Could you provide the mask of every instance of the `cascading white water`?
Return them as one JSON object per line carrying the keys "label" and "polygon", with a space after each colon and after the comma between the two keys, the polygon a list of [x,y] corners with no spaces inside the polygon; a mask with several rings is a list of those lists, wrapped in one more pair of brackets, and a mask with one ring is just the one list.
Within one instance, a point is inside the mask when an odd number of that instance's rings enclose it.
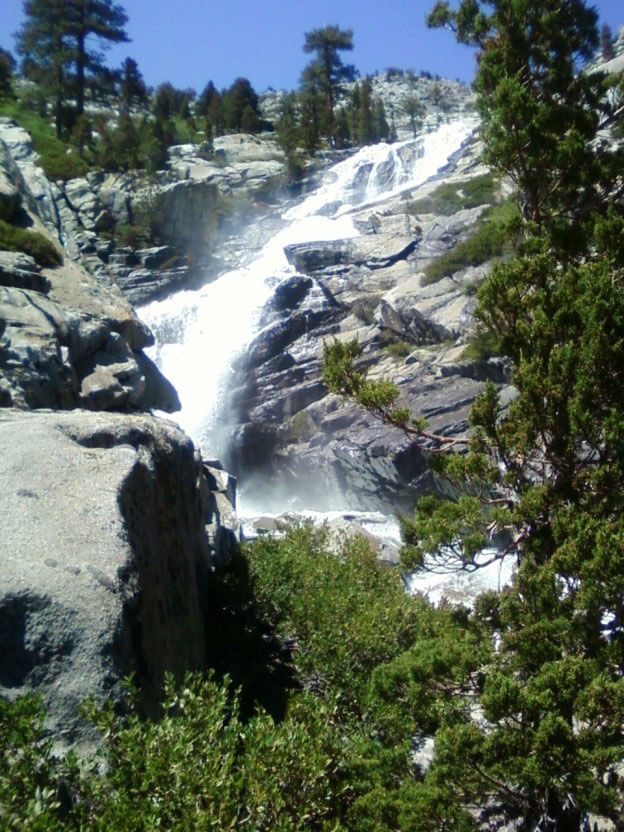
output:
{"label": "cascading white water", "polygon": [[250,341],[256,327],[258,316],[280,277],[293,273],[284,254],[284,247],[290,243],[352,237],[357,233],[350,218],[333,219],[312,216],[304,218],[278,232],[264,247],[257,258],[248,266],[228,272],[197,290],[179,292],[163,301],[156,301],[137,309],[140,316],[150,327],[157,342],[150,355],[177,390],[183,408],[173,416],[178,423],[208,455],[220,455],[220,439],[227,416],[221,411],[229,384],[233,357]]}
{"label": "cascading white water", "polygon": [[420,185],[438,171],[476,127],[476,122],[472,117],[448,123],[418,139],[405,141],[391,145],[384,143],[365,147],[344,161],[337,164],[327,171],[320,187],[300,204],[286,212],[285,218],[293,220],[317,214],[326,214],[329,210],[333,216],[342,216],[355,208],[390,199],[403,191]]}
{"label": "cascading white water", "polygon": [[367,147],[327,170],[320,188],[283,215],[288,224],[264,246],[257,258],[247,266],[221,275],[218,279],[194,291],[182,291],[162,301],[156,301],[140,308],[137,312],[153,331],[156,341],[150,355],[178,391],[183,409],[174,417],[208,456],[224,452],[220,440],[227,417],[222,408],[231,379],[233,358],[251,339],[257,327],[259,313],[277,283],[294,272],[284,257],[284,246],[295,243],[333,240],[356,236],[357,232],[348,213],[354,207],[386,199],[405,189],[417,186],[435,174],[476,127],[475,119],[466,118],[443,125],[423,138],[391,145],[381,144]]}

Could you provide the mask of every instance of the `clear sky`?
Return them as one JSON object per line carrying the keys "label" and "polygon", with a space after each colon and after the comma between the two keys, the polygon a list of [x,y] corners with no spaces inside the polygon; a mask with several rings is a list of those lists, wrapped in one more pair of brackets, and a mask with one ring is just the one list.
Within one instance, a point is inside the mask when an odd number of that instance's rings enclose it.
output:
{"label": "clear sky", "polygon": [[[270,87],[291,89],[297,86],[301,70],[309,59],[302,51],[304,32],[330,23],[354,31],[354,51],[343,56],[364,75],[391,66],[428,70],[450,78],[473,79],[474,53],[469,48],[456,44],[451,33],[439,30],[429,31],[424,25],[424,14],[434,5],[434,0],[260,0],[128,0],[122,3],[129,16],[128,33],[132,42],[112,47],[107,54],[108,65],[118,66],[127,55],[136,59],[147,83],[154,86],[166,80],[181,88],[192,87],[200,91],[210,79],[220,88],[228,86],[239,76],[247,77],[258,92]],[[0,46],[14,51],[13,35],[23,19],[22,0],[0,0]],[[616,32],[624,21],[624,2],[620,0],[599,0],[596,5],[601,17]]]}

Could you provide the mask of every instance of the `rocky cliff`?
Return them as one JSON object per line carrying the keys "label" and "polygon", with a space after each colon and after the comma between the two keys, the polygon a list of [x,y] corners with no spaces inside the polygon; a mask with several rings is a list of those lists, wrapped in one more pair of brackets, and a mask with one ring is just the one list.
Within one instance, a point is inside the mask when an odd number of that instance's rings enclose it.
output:
{"label": "rocky cliff", "polygon": [[[132,672],[139,686],[144,711],[154,714],[166,670],[180,676],[187,670],[205,668],[209,650],[207,580],[214,559],[225,556],[237,542],[239,531],[234,511],[235,483],[217,461],[204,462],[187,436],[169,422],[149,414],[152,409],[174,411],[180,406],[174,389],[143,351],[154,339],[138,317],[101,254],[109,243],[98,236],[110,211],[124,211],[123,187],[107,189],[107,177],[97,175],[61,185],[49,182],[39,167],[27,134],[6,119],[0,125],[0,218],[6,223],[5,238],[26,239],[33,255],[18,251],[0,251],[0,681],[0,693],[12,697],[32,689],[41,694],[47,706],[49,727],[60,744],[90,742],[89,729],[77,718],[77,705],[88,696],[120,698],[123,678]],[[190,215],[214,205],[212,185],[179,198],[175,182],[159,191],[164,214],[188,229]],[[154,266],[159,252],[144,252],[145,263]]]}
{"label": "rocky cliff", "polygon": [[455,267],[450,275],[429,284],[423,275],[427,265],[469,235],[490,203],[501,199],[499,185],[475,207],[439,211],[427,204],[427,197],[442,186],[457,193],[488,173],[479,161],[479,144],[474,138],[463,147],[444,172],[413,192],[357,210],[354,218],[362,236],[328,243],[307,243],[286,248],[286,254],[296,273],[279,284],[263,313],[263,327],[238,361],[238,386],[231,399],[241,418],[231,462],[246,482],[256,477],[262,482],[264,500],[277,506],[298,493],[306,506],[324,509],[343,507],[389,510],[408,509],[418,494],[443,487],[434,479],[419,444],[396,429],[391,429],[327,392],[321,381],[323,345],[327,339],[358,340],[362,348],[361,367],[368,367],[371,374],[395,380],[402,392],[402,402],[427,418],[431,431],[448,436],[466,435],[470,406],[487,378],[506,388],[508,371],[502,359],[475,359],[466,348],[472,325],[474,289],[490,265]]}

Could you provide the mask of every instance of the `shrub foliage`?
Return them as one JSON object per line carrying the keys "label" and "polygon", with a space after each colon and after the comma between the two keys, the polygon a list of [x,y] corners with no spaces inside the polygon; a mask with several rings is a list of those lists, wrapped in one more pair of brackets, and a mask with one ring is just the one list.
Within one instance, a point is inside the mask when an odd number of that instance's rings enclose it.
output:
{"label": "shrub foliage", "polygon": [[12,251],[20,251],[30,255],[42,266],[59,266],[63,261],[60,251],[50,240],[40,233],[22,229],[0,219],[0,249]]}

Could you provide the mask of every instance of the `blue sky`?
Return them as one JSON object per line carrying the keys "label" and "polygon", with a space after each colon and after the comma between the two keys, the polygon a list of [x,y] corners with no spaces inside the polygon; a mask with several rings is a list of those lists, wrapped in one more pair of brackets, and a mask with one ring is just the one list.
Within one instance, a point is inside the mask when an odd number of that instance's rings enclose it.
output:
{"label": "blue sky", "polygon": [[[449,32],[426,30],[424,16],[435,0],[295,0],[222,0],[212,3],[201,0],[127,0],[123,5],[129,16],[128,33],[132,42],[112,47],[107,54],[108,64],[117,67],[128,54],[136,60],[147,82],[152,85],[168,80],[178,87],[193,87],[199,91],[212,79],[218,88],[229,86],[237,76],[247,77],[258,91],[268,88],[293,88],[297,86],[300,73],[308,58],[302,51],[304,32],[327,23],[353,29],[355,49],[344,57],[363,74],[391,66],[426,70],[451,78],[472,79],[474,67],[473,50],[456,44]],[[22,22],[22,0],[1,0],[0,23],[0,46],[14,51],[13,34]],[[620,0],[601,0],[595,4],[602,19],[616,32],[624,20],[624,3]]]}

